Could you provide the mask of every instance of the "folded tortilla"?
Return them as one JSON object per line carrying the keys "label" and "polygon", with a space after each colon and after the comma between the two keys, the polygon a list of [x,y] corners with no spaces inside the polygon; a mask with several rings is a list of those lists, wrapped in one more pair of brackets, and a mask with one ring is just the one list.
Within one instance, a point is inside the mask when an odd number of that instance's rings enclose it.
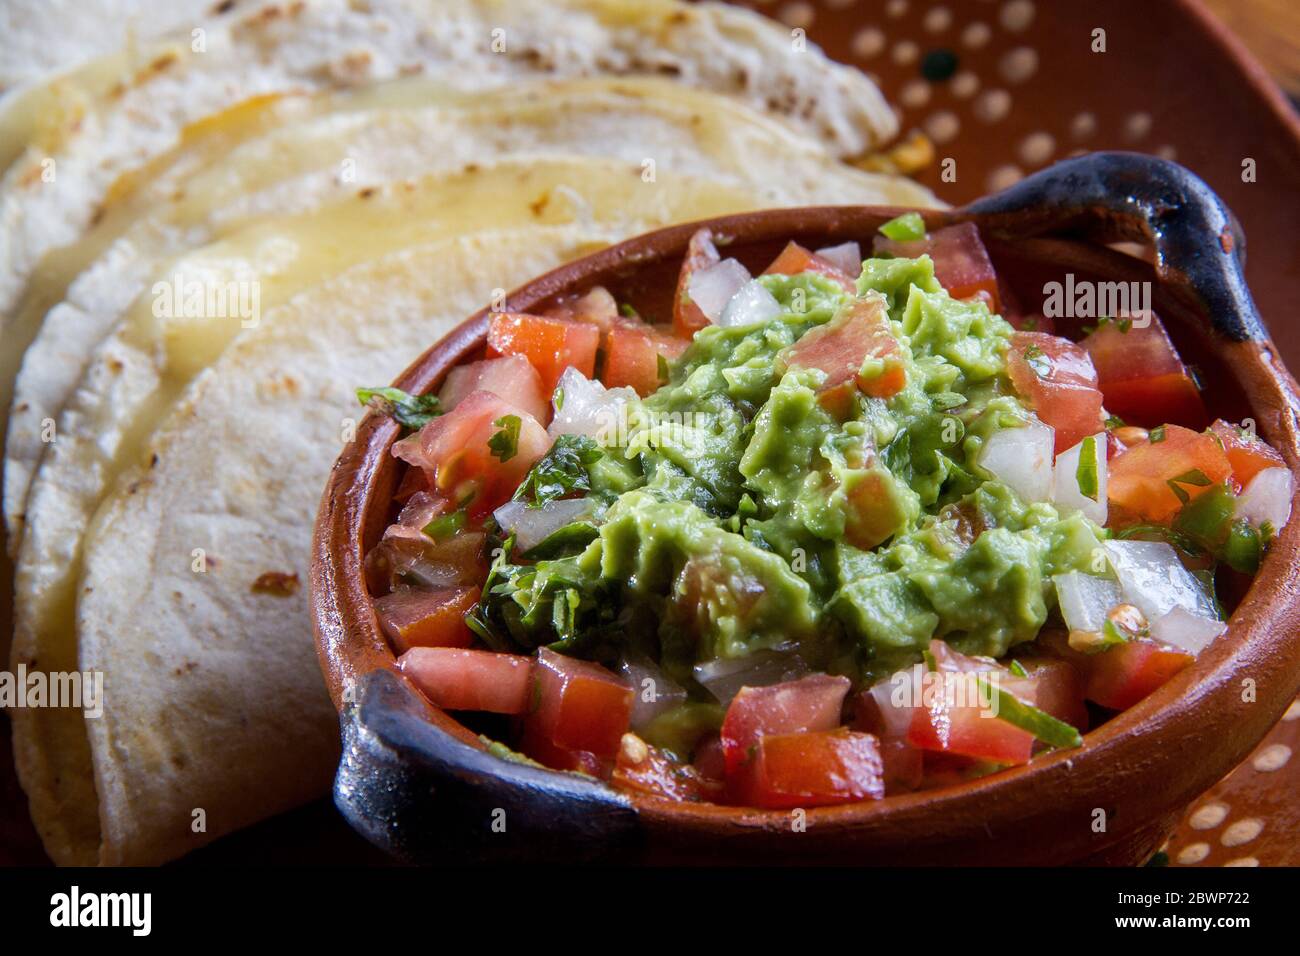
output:
{"label": "folded tortilla", "polygon": [[[251,97],[262,94],[361,87],[414,72],[470,93],[551,77],[602,76],[667,76],[684,85],[721,93],[779,116],[836,155],[855,155],[896,134],[897,120],[876,87],[858,72],[825,59],[815,48],[796,45],[787,29],[752,12],[718,3],[689,4],[668,0],[518,0],[285,0],[244,6],[165,43],[148,44],[111,58],[109,64],[91,62],[30,95],[43,106],[34,110],[19,96],[0,119],[7,136],[30,145],[8,162],[0,194],[0,314],[12,308],[28,274],[47,250],[76,241],[117,175],[168,149],[186,124]],[[51,160],[58,177],[46,181]]]}

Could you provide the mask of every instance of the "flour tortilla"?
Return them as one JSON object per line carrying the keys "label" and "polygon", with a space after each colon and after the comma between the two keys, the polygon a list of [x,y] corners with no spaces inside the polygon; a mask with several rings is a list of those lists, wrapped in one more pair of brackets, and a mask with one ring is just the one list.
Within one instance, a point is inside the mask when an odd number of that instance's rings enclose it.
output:
{"label": "flour tortilla", "polygon": [[[41,91],[47,113],[59,118],[9,164],[0,187],[0,314],[10,311],[33,267],[48,250],[76,241],[117,175],[168,149],[186,124],[257,94],[361,87],[415,71],[471,93],[546,77],[605,75],[666,75],[685,85],[722,93],[788,120],[797,130],[841,156],[862,153],[896,134],[898,121],[875,86],[856,70],[829,61],[813,46],[802,48],[786,28],[751,12],[719,3],[686,4],[675,0],[553,0],[544,6],[530,0],[307,0],[238,8],[206,26],[198,52],[190,33],[114,57],[109,65],[92,62]],[[13,134],[35,137],[38,123],[11,123]],[[52,183],[41,178],[51,158],[58,174]]]}
{"label": "flour tortilla", "polygon": [[177,29],[216,18],[211,14],[219,0],[6,0],[0,7],[0,92],[42,79],[48,74],[72,68],[92,58],[105,56],[137,43],[148,42]]}
{"label": "flour tortilla", "polygon": [[[906,179],[869,174],[840,164],[784,126],[727,99],[655,79],[583,80],[535,84],[473,98],[453,97],[444,107],[415,107],[447,95],[424,82],[400,82],[357,96],[262,100],[232,108],[231,115],[206,119],[204,133],[149,166],[138,191],[116,190],[124,194],[82,244],[87,252],[64,251],[65,270],[50,268],[27,298],[18,325],[35,324],[41,307],[74,270],[82,270],[40,326],[17,377],[5,451],[4,506],[10,553],[18,552],[31,477],[49,447],[49,429],[85,372],[89,357],[151,280],[162,274],[163,255],[227,234],[257,217],[293,213],[382,182],[504,155],[537,157],[589,153],[619,156],[644,175],[648,161],[666,174],[686,173],[744,185],[767,205],[788,205],[794,196],[811,203],[854,201],[920,206],[937,204],[930,192]],[[339,178],[345,160],[352,175],[346,183]]]}
{"label": "flour tortilla", "polygon": [[[105,715],[87,721],[103,837],[98,860],[104,864],[155,864],[326,791],[337,759],[337,719],[323,687],[314,650],[306,592],[310,535],[318,501],[348,422],[360,416],[353,389],[359,382],[390,381],[423,348],[480,305],[504,275],[514,284],[577,254],[602,237],[583,234],[581,227],[563,226],[460,238],[357,268],[286,305],[204,372],[149,445],[158,462],[112,498],[87,538],[85,575],[78,613],[81,667],[105,673]],[[296,574],[303,586],[288,598],[252,593],[253,582],[265,572]],[[207,833],[194,833],[191,825],[195,808],[205,809]],[[207,571],[191,571],[196,547],[206,552]],[[69,858],[87,859],[94,846],[70,848]]]}

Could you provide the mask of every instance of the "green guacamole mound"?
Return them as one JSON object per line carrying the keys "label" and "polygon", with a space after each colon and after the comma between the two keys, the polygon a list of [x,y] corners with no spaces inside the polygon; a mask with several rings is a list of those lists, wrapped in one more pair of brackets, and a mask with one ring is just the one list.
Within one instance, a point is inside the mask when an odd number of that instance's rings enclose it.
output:
{"label": "green guacamole mound", "polygon": [[[816,274],[760,277],[785,312],[767,323],[739,328],[706,327],[672,368],[668,383],[632,409],[625,434],[590,469],[590,493],[608,505],[602,523],[573,538],[566,553],[533,563],[502,552],[485,589],[480,630],[504,648],[527,649],[542,645],[612,664],[625,657],[649,657],[701,702],[710,699],[693,677],[694,666],[772,651],[795,654],[813,669],[848,675],[859,686],[917,660],[932,637],[942,637],[963,653],[1002,656],[1011,646],[1034,639],[1054,604],[1050,575],[1086,567],[1105,532],[1078,514],[1064,516],[1047,503],[1026,503],[975,464],[981,446],[995,430],[1018,426],[1027,414],[1007,379],[1005,359],[1012,327],[982,304],[954,300],[938,285],[930,258],[870,260],[864,263],[857,294],[884,295],[893,332],[901,344],[907,385],[887,401],[856,394],[848,420],[838,421],[817,402],[823,372],[786,367],[779,354],[811,329],[832,320],[851,296]],[[870,500],[872,519],[865,531],[852,503]]]}

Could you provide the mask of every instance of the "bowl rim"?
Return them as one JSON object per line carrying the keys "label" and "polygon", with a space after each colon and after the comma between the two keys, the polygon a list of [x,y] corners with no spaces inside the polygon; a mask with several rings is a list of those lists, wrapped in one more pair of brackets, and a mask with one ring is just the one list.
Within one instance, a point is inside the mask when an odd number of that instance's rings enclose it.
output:
{"label": "bowl rim", "polygon": [[[1081,748],[1038,756],[1028,764],[948,786],[869,801],[808,809],[808,825],[880,836],[889,826],[920,834],[976,835],[1028,821],[1022,813],[1034,802],[1058,812],[1097,809],[1098,799],[1146,793],[1143,817],[1177,811],[1250,753],[1300,688],[1300,521],[1292,520],[1278,536],[1230,620],[1228,632],[1191,665],[1139,703],[1085,734]],[[313,541],[312,606],[321,663],[336,707],[345,710],[357,680],[378,666],[395,671],[395,658],[379,628],[361,570],[361,548],[376,510],[369,506],[388,481],[388,499],[396,466],[383,467],[399,429],[390,419],[368,414],[336,464],[323,497]],[[584,291],[605,276],[681,256],[689,236],[704,225],[738,243],[808,239],[819,244],[871,237],[878,225],[909,209],[885,206],[836,206],[756,211],[672,226],[625,241],[564,265],[519,287],[506,298],[509,311],[528,311],[567,291]],[[1300,394],[1270,340],[1227,341],[1193,317],[1190,326],[1225,355],[1224,366],[1241,388],[1261,429],[1279,446],[1292,474],[1300,474]],[[624,794],[649,829],[701,834],[789,831],[790,812],[698,803],[682,803],[639,794]],[[395,384],[409,391],[426,392],[438,386],[449,369],[472,357],[484,342],[490,310],[484,309],[467,318],[406,369]],[[1166,285],[1144,262],[1100,246],[1063,239],[1032,238],[997,244],[1068,252],[1115,273],[1151,280],[1158,295]],[[929,228],[980,218],[957,210],[921,212]],[[485,746],[450,716],[437,712],[462,733],[437,721],[437,725],[475,747]],[[1174,296],[1160,312],[1169,318],[1192,309]],[[1255,682],[1256,695],[1252,700],[1234,685],[1243,673]],[[1214,759],[1190,760],[1198,746],[1210,746]],[[1141,752],[1157,733],[1165,745],[1155,753]],[[1081,792],[1077,782],[1091,772],[1095,781]],[[943,813],[944,824],[934,829],[935,813]],[[1091,851],[1099,843],[1074,840]],[[1106,831],[1114,843],[1123,830]]]}

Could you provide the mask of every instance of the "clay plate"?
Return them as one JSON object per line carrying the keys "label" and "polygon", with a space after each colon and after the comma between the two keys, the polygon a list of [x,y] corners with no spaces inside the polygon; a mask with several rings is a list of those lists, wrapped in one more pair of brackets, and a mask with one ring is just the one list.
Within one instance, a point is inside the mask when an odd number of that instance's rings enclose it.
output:
{"label": "clay plate", "polygon": [[[478,737],[426,701],[396,670],[361,575],[362,559],[388,522],[399,468],[389,452],[398,427],[387,419],[369,415],[335,466],[320,508],[313,548],[312,601],[322,666],[343,724],[344,751],[334,796],[345,817],[370,841],[404,859],[581,859],[958,864],[1141,863],[1166,840],[1187,805],[1245,757],[1294,699],[1300,679],[1299,521],[1286,526],[1245,595],[1228,593],[1229,607],[1239,597],[1228,634],[1154,695],[1088,734],[1083,747],[957,787],[808,812],[803,832],[788,813],[670,802],[619,794],[590,778],[541,769],[492,756]],[[1261,434],[1280,448],[1293,472],[1300,463],[1300,398],[1259,320],[1240,270],[1244,242],[1231,216],[1204,183],[1176,164],[1136,154],[1101,153],[1063,162],[969,207],[926,215],[930,227],[972,219],[982,230],[1000,274],[1026,305],[1041,303],[1044,283],[1065,278],[1155,282],[1153,301],[1183,355],[1206,373],[1208,406],[1227,419],[1254,418]],[[676,272],[693,224],[642,236],[556,270],[511,294],[509,310],[541,309],[559,295],[601,284],[648,316],[666,316]],[[868,245],[877,227],[901,210],[876,207],[825,207],[743,214],[709,222],[716,233],[731,238],[726,251],[757,271],[791,238],[811,248],[855,239]],[[451,366],[480,357],[489,316],[480,311],[422,356],[396,383],[411,392],[434,391]],[[1115,252],[1105,242],[1151,241],[1155,265]],[[492,832],[493,812],[505,809],[510,838]]]}

